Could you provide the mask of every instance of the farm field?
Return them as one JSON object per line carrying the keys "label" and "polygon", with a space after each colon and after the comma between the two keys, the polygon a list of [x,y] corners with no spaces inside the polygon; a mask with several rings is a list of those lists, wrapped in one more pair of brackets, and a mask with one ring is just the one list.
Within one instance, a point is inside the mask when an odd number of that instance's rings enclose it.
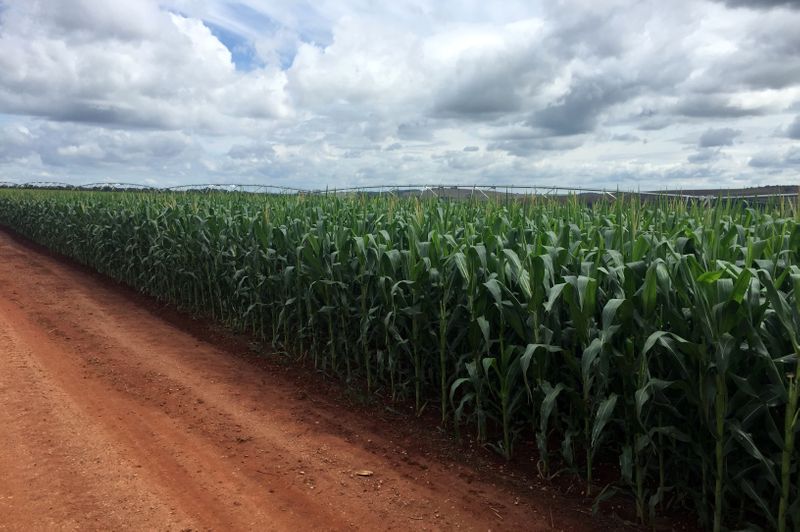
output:
{"label": "farm field", "polygon": [[[63,262],[0,230],[0,405],[0,530],[308,530],[422,530],[441,529],[486,530],[507,526],[520,530],[604,530],[608,521],[589,519],[574,500],[561,498],[537,483],[534,490],[478,464],[466,464],[444,453],[445,446],[416,441],[414,425],[400,424],[388,412],[368,417],[337,402],[334,392],[281,365],[263,366],[249,356],[247,343],[215,337],[182,317],[78,267]],[[362,477],[356,472],[369,469],[375,474]]]}
{"label": "farm field", "polygon": [[57,530],[346,530],[736,532],[800,532],[800,31],[800,0],[589,1],[583,0],[488,2],[433,0],[302,2],[259,0],[0,0],[0,531]]}
{"label": "farm field", "polygon": [[[800,351],[800,215],[795,197],[756,207],[735,201],[689,202],[673,198],[642,202],[635,197],[584,204],[577,200],[487,201],[198,193],[127,193],[0,190],[0,224],[140,291],[263,342],[282,359],[340,381],[376,406],[385,401],[411,410],[449,434],[492,451],[503,460],[527,461],[540,478],[571,476],[587,498],[622,500],[642,526],[685,511],[704,529],[751,528],[790,530],[800,524],[797,357]],[[118,419],[129,402],[157,403],[159,415],[115,425],[121,431],[149,430],[131,438],[159,440],[174,456],[149,471],[185,460],[182,471],[212,471],[244,498],[259,490],[240,482],[231,461],[203,467],[216,427],[247,427],[242,445],[274,430],[300,438],[301,462],[324,440],[295,408],[280,403],[287,394],[248,396],[248,383],[265,377],[154,322],[136,324],[136,312],[97,303],[91,286],[57,302],[54,314],[32,308],[13,324],[28,291],[41,292],[40,304],[70,290],[59,287],[59,274],[48,281],[7,238],[3,285],[28,282],[3,302],[7,344],[22,360],[11,368],[37,367],[50,350],[36,348],[26,336],[50,340],[52,334],[72,356],[49,356],[55,367],[45,375],[75,376],[71,396],[77,403],[126,372],[148,383],[140,390],[123,377],[114,389],[125,397],[108,417]],[[394,464],[395,499],[381,499],[391,508],[421,488],[436,520],[442,505],[451,503],[452,521],[418,523],[420,527],[489,529],[499,510],[469,503],[473,487],[445,468],[436,484],[424,484]],[[503,529],[552,528],[542,498],[495,492],[487,500],[504,501]],[[289,503],[296,488],[337,490],[331,471],[357,460],[336,457],[316,463],[315,478],[304,467],[287,490],[275,489],[290,517],[307,503]],[[378,525],[404,527],[417,525],[344,489],[332,507],[352,509],[357,518],[331,527]],[[273,434],[266,447],[281,458],[298,454],[292,443]],[[251,504],[250,518],[282,503],[235,499],[235,507]],[[567,512],[563,528],[574,529],[602,522],[582,520]],[[316,501],[320,522],[343,517]],[[259,451],[230,443],[246,464]],[[381,490],[380,476],[348,478],[347,483],[365,482]],[[184,416],[190,407],[195,420],[175,428],[174,411]],[[339,415],[359,426],[368,410]],[[236,398],[251,397],[244,404],[264,414],[246,414]],[[315,522],[298,514],[286,527]],[[92,377],[79,386],[81,372],[67,362],[74,362]],[[208,478],[201,473],[186,482],[195,488]],[[422,468],[427,476],[443,469],[434,463]],[[378,427],[367,443],[386,440]],[[357,453],[349,441],[342,453]],[[98,405],[112,409],[113,398]],[[494,483],[475,481],[483,490]]]}

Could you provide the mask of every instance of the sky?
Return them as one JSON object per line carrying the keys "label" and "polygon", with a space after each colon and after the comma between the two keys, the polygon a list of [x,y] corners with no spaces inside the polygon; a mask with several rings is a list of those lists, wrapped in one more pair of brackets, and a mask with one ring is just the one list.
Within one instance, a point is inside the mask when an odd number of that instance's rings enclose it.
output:
{"label": "sky", "polygon": [[570,0],[536,1],[442,0],[236,0],[0,0],[0,181],[127,182],[161,186],[201,183],[259,184],[308,188],[418,184],[537,185],[643,190],[800,183],[800,0]]}

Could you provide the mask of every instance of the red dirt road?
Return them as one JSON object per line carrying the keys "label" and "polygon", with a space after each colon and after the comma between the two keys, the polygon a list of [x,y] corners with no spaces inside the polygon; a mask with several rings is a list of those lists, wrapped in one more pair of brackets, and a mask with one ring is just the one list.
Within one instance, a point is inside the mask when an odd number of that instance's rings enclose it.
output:
{"label": "red dirt road", "polygon": [[[575,502],[552,494],[541,486],[522,486],[503,481],[503,476],[457,458],[450,460],[421,451],[385,421],[342,407],[341,398],[313,397],[314,389],[299,390],[290,370],[258,361],[165,318],[150,301],[66,261],[61,261],[0,229],[0,530],[134,529],[139,530],[534,530],[607,528],[575,509]],[[357,476],[358,469],[374,471],[372,476]]]}

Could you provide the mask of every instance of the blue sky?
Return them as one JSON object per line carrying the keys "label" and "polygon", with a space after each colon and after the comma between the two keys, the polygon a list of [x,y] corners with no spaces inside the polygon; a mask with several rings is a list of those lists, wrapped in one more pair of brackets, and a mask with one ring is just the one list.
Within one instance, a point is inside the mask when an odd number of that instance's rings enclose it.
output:
{"label": "blue sky", "polygon": [[800,2],[785,0],[566,1],[560,2],[449,0],[366,1],[210,0],[47,0],[35,2],[0,1],[0,167],[0,181],[54,180],[71,182],[122,181],[161,185],[204,182],[270,184],[315,187],[417,183],[550,185],[642,189],[800,183]]}
{"label": "blue sky", "polygon": [[[217,38],[231,53],[231,58],[237,70],[248,71],[264,66],[259,59],[251,41],[245,37],[208,21],[203,22],[210,30],[213,36]],[[288,60],[283,66],[288,66],[292,58],[287,58]]]}

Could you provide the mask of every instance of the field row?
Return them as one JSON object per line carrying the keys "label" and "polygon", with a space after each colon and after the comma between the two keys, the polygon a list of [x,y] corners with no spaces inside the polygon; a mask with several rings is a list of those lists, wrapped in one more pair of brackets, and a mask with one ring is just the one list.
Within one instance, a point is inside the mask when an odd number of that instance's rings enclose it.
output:
{"label": "field row", "polygon": [[[631,497],[643,522],[665,509],[691,508],[705,527],[800,528],[798,380],[794,375],[800,350],[800,213],[791,201],[753,210],[740,203],[718,202],[712,207],[675,200],[646,203],[628,199],[585,205],[575,201],[482,202],[352,197],[259,196],[242,194],[168,194],[0,190],[0,223],[142,291],[266,339],[369,392],[413,402],[417,409],[438,408],[443,424],[474,437],[510,459],[521,441],[536,442],[542,476],[565,467],[584,476],[587,492],[601,499],[619,492]],[[618,464],[618,480],[599,486],[593,479],[598,462]]]}

